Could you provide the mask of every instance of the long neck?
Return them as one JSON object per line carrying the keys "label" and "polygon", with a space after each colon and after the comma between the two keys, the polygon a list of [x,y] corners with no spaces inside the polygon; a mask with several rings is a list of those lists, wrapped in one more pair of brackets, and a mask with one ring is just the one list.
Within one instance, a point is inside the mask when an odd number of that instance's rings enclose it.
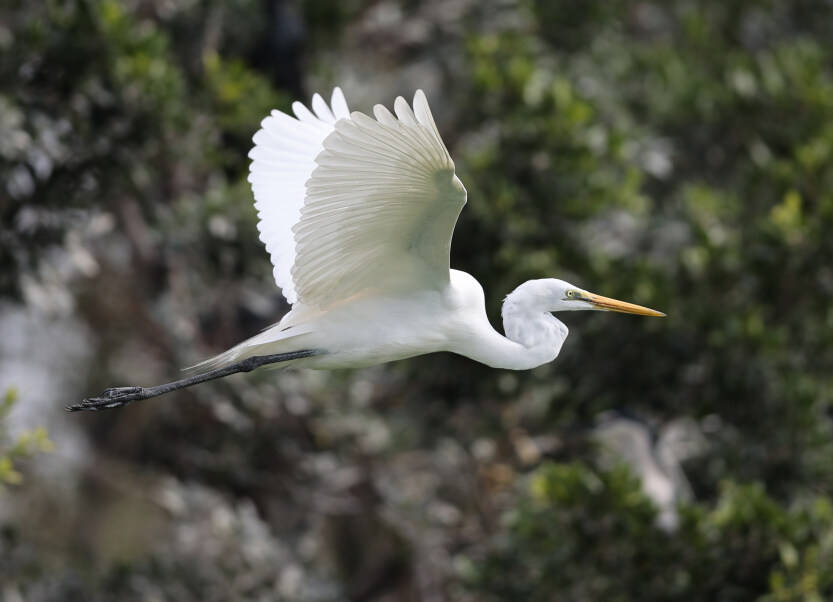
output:
{"label": "long neck", "polygon": [[495,368],[518,370],[530,369],[551,361],[557,357],[568,334],[567,326],[547,312],[528,308],[513,302],[511,294],[504,304],[502,312],[506,336],[502,336],[492,328],[484,314],[475,340],[461,353],[475,360]]}

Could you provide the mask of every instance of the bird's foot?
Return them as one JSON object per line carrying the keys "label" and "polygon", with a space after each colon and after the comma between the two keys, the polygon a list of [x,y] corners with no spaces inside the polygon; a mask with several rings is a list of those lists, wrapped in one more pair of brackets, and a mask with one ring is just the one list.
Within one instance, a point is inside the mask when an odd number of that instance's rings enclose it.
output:
{"label": "bird's foot", "polygon": [[85,398],[81,403],[71,405],[66,407],[66,410],[71,412],[78,411],[96,411],[121,407],[139,399],[143,399],[147,396],[143,387],[134,386],[130,387],[115,387],[106,389],[100,397]]}

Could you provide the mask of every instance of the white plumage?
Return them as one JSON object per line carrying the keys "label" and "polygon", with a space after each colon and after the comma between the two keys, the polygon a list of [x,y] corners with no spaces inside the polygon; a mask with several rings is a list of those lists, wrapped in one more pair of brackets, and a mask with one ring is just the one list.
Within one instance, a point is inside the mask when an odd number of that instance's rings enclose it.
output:
{"label": "white plumage", "polygon": [[316,166],[315,159],[322,149],[324,140],[334,129],[336,119],[349,119],[349,111],[341,90],[337,87],[333,92],[330,109],[318,93],[313,98],[314,116],[302,103],[294,102],[293,107],[297,120],[276,109],[262,121],[261,128],[254,136],[255,145],[249,155],[252,160],[249,177],[260,219],[258,229],[274,266],[274,276],[276,283],[290,303],[296,302],[296,293],[291,271],[295,258],[295,243],[291,227],[298,222],[304,202],[306,183]]}
{"label": "white plumage", "polygon": [[374,119],[359,112],[350,112],[340,88],[334,89],[329,107],[318,93],[312,98],[312,112],[297,101],[293,106],[295,118],[274,110],[254,137],[250,178],[260,221],[257,228],[273,263],[275,281],[293,307],[279,323],[203,364],[217,368],[210,372],[153,388],[131,387],[108,389],[102,397],[87,399],[70,410],[107,409],[269,363],[317,368],[360,367],[438,351],[456,352],[496,368],[528,369],[553,360],[559,353],[569,330],[549,312],[588,309],[610,310],[647,315],[664,315],[656,311],[589,293],[559,279],[528,280],[508,295],[502,311],[506,337],[495,331],[487,320],[483,290],[474,276],[449,268],[450,243],[456,220],[466,201],[466,191],[454,171],[454,164],[442,140],[423,92],[416,91],[412,109],[401,96],[394,103],[395,116],[381,104],[374,107]]}
{"label": "white plumage", "polygon": [[449,252],[451,236],[457,217],[465,202],[465,191],[454,174],[454,165],[441,140],[434,133],[434,125],[424,95],[417,93],[414,105],[422,110],[422,118],[417,118],[404,101],[395,103],[399,122],[383,107],[376,106],[377,121],[357,112],[336,123],[334,131],[325,138],[322,150],[316,159],[316,167],[306,185],[306,196],[299,221],[292,228],[295,236],[296,254],[291,272],[298,299],[303,304],[323,308],[341,300],[372,291],[376,293],[411,290],[429,285],[437,289],[449,283]]}
{"label": "white plumage", "polygon": [[359,112],[349,113],[343,94],[337,87],[332,94],[332,111],[317,93],[313,98],[314,115],[298,101],[292,105],[297,120],[276,110],[262,122],[262,129],[255,134],[250,177],[259,217],[260,236],[273,261],[275,281],[289,302],[319,308],[367,290],[395,290],[418,287],[424,279],[436,280],[437,285],[448,284],[450,239],[456,218],[465,203],[465,190],[454,174],[454,165],[440,137],[423,92],[416,92],[413,111],[400,96],[395,104],[396,118],[382,104],[374,107],[376,121]]}
{"label": "white plumage", "polygon": [[340,88],[334,88],[330,108],[317,93],[311,101],[314,114],[298,102],[292,104],[296,119],[274,110],[254,137],[250,178],[260,219],[259,232],[274,265],[275,280],[293,308],[278,324],[206,363],[223,365],[248,357],[312,348],[324,353],[294,363],[320,368],[362,366],[446,349],[494,366],[523,370],[553,360],[558,354],[569,330],[548,312],[575,309],[612,309],[655,315],[659,313],[590,294],[561,280],[547,279],[527,282],[509,295],[502,314],[508,339],[493,330],[486,317],[483,290],[472,276],[449,267],[451,239],[456,220],[466,201],[466,191],[454,171],[454,164],[442,140],[423,91],[416,91],[412,109],[401,96],[394,103],[395,115],[382,105],[374,106],[374,119],[360,112],[350,112]]}

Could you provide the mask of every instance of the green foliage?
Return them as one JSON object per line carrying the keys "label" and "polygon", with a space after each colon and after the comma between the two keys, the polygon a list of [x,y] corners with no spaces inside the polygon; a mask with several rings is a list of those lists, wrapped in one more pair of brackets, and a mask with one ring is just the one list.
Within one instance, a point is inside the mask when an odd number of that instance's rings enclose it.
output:
{"label": "green foliage", "polygon": [[771,601],[777,600],[812,601],[833,597],[833,508],[828,497],[811,498],[786,508],[767,495],[761,486],[724,482],[714,504],[682,506],[679,530],[670,533],[657,527],[655,511],[636,480],[623,466],[606,472],[578,463],[542,465],[532,476],[530,488],[516,508],[506,516],[504,533],[494,539],[488,552],[477,562],[459,561],[463,577],[481,600],[613,600],[668,601],[672,600]]}
{"label": "green foliage", "polygon": [[226,60],[215,53],[209,53],[204,58],[205,82],[206,88],[215,103],[219,124],[226,130],[250,139],[253,126],[251,122],[252,114],[267,116],[273,109],[288,110],[288,98],[273,91],[268,82],[248,68],[240,60]]}
{"label": "green foliage", "polygon": [[[712,3],[591,3],[587,6],[558,1],[525,3],[527,25],[468,36],[469,84],[465,120],[477,134],[466,137],[457,155],[470,193],[473,225],[462,224],[453,253],[484,281],[486,291],[506,292],[525,279],[554,273],[594,290],[668,311],[663,322],[625,321],[602,315],[575,318],[582,337],[570,340],[562,359],[530,376],[535,381],[565,374],[575,378],[553,402],[552,425],[561,428],[611,407],[624,407],[646,414],[684,412],[719,415],[727,427],[715,436],[725,466],[707,476],[712,483],[727,475],[762,481],[780,493],[794,485],[821,482],[828,493],[833,476],[823,458],[833,452],[833,435],[827,415],[832,399],[833,329],[829,264],[820,258],[833,256],[833,170],[827,160],[833,141],[833,76],[831,48],[816,30],[833,12],[816,4],[813,20],[806,11],[756,2],[733,3],[731,10]],[[599,369],[599,357],[616,363],[616,369]],[[496,315],[500,294],[491,294],[492,312]],[[497,249],[497,253],[469,253],[482,248]]]}
{"label": "green foliage", "polygon": [[[66,574],[67,598],[161,598],[182,586],[196,600],[229,583],[242,584],[225,598],[275,599],[277,566],[285,599],[316,599],[441,598],[462,579],[464,600],[813,601],[833,599],[833,371],[833,167],[833,5],[827,0],[522,1],[443,3],[312,0],[287,4],[306,27],[305,68],[317,68],[310,81],[342,84],[353,108],[356,98],[391,103],[355,86],[425,87],[470,199],[455,232],[451,263],[481,280],[496,326],[502,297],[525,279],[557,276],[597,292],[662,309],[667,319],[649,320],[602,314],[564,316],[572,332],[557,362],[527,373],[500,373],[446,353],[353,374],[266,373],[182,393],[191,403],[160,403],[86,421],[98,452],[166,481],[171,526],[144,562],[117,564],[96,542],[66,543],[69,573],[41,566],[38,575]],[[259,1],[189,2],[70,0],[8,3],[0,9],[0,220],[0,292],[20,300],[32,281],[61,288],[99,339],[93,392],[125,378],[124,363],[151,382],[259,331],[286,309],[273,287],[245,177],[251,136],[266,113],[295,99],[252,67],[259,38],[271,30],[300,35],[290,19],[278,29]],[[674,532],[663,530],[639,483],[625,468],[597,469],[589,443],[598,413],[620,409],[656,428],[684,415],[703,427],[709,451],[683,467],[694,491]],[[20,445],[2,442],[1,479],[14,482],[22,455],[48,443],[34,433]],[[21,527],[15,538],[0,531],[0,554],[40,566]],[[290,586],[327,572],[333,548],[345,562],[305,598]],[[121,517],[145,515],[127,503],[100,532],[101,541],[122,540]],[[81,245],[101,267],[72,279],[67,264]],[[226,528],[223,546],[188,547],[196,532],[208,541]],[[91,486],[78,498],[99,509],[101,490]],[[86,561],[104,573],[75,586]],[[111,228],[96,238],[86,230],[102,216]],[[461,576],[436,559],[458,553]]]}
{"label": "green foliage", "polygon": [[43,427],[39,427],[33,430],[21,432],[13,441],[3,429],[3,422],[18,400],[16,389],[8,389],[0,402],[0,493],[5,486],[21,484],[23,477],[16,465],[22,460],[40,452],[51,452],[54,447]]}
{"label": "green foliage", "polygon": [[[13,228],[4,233],[0,284],[5,292],[19,294],[20,274],[43,271],[42,262],[66,244],[65,230],[81,228],[92,212],[112,212],[127,221],[126,213],[142,221],[141,232],[157,227],[179,231],[179,241],[164,241],[168,252],[178,253],[181,243],[203,237],[211,217],[201,204],[193,203],[194,195],[214,194],[226,216],[225,232],[251,227],[253,216],[248,192],[240,195],[238,183],[243,184],[251,135],[267,111],[285,104],[285,97],[272,89],[265,79],[234,58],[224,59],[208,48],[195,68],[174,53],[193,53],[200,50],[199,39],[171,41],[171,35],[153,20],[113,0],[78,0],[64,3],[33,3],[8,12],[14,46],[0,57],[0,80],[16,82],[0,99],[0,118],[8,121],[11,133],[0,147],[0,175],[9,185],[11,201],[2,207],[4,224],[26,223],[25,229]],[[231,266],[239,263],[240,249],[252,254],[259,244],[254,238],[251,246],[227,247]],[[152,242],[133,238],[132,243],[146,246]]]}
{"label": "green foliage", "polygon": [[[531,494],[510,513],[508,525],[493,538],[491,555],[468,564],[478,598],[534,600],[824,600],[832,597],[829,506],[833,490],[831,408],[833,385],[833,290],[828,257],[833,257],[833,172],[829,159],[833,142],[833,55],[829,44],[831,5],[802,2],[801,8],[765,2],[586,3],[528,2],[525,26],[469,36],[467,47],[471,75],[464,118],[478,134],[467,137],[458,154],[470,195],[478,241],[470,249],[497,248],[498,253],[471,256],[455,247],[488,290],[505,291],[526,278],[556,273],[591,289],[666,310],[670,316],[661,323],[623,323],[608,315],[571,319],[580,331],[555,364],[520,377],[519,391],[560,379],[564,386],[549,388],[546,425],[561,434],[612,406],[655,418],[679,413],[720,418],[710,436],[710,458],[689,468],[700,502],[683,508],[680,529],[672,534],[661,531],[637,484],[619,472],[598,472],[582,464],[552,465],[535,474]],[[534,432],[547,432],[538,420],[524,424]]]}

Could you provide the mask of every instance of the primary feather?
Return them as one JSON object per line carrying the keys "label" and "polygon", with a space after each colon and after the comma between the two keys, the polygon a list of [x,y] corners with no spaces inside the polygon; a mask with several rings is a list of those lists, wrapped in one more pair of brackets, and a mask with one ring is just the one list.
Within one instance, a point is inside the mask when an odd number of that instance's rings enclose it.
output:
{"label": "primary feather", "polygon": [[276,283],[291,304],[297,299],[291,272],[295,259],[295,242],[291,228],[299,219],[304,200],[306,183],[315,168],[315,158],[323,148],[323,141],[334,129],[336,119],[349,118],[349,110],[341,90],[336,87],[332,94],[330,109],[318,93],[313,98],[314,115],[302,103],[293,103],[294,118],[276,109],[262,121],[261,128],[254,136],[255,145],[248,156],[252,159],[249,177],[259,218],[258,229],[274,267],[273,272]]}

